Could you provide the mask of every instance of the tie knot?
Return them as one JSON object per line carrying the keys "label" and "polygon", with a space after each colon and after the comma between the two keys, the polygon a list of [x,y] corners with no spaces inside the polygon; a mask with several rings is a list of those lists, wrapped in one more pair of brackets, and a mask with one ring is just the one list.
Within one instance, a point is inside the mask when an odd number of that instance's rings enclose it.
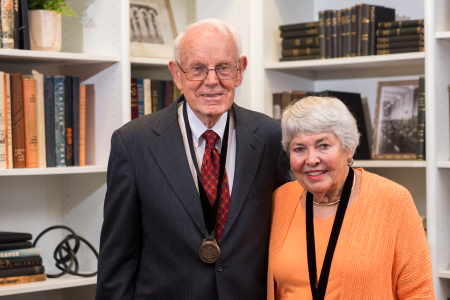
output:
{"label": "tie knot", "polygon": [[212,130],[208,130],[203,133],[203,137],[205,138],[206,142],[206,149],[215,149],[215,145],[219,138],[219,136]]}

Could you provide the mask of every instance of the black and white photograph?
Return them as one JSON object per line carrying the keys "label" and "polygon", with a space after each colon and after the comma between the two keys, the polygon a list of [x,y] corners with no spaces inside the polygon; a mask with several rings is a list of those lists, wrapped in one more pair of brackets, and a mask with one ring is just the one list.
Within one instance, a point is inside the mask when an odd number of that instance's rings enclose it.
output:
{"label": "black and white photograph", "polygon": [[377,159],[416,159],[417,141],[418,100],[418,80],[405,81],[381,82],[378,83],[375,123],[372,152],[372,158]]}
{"label": "black and white photograph", "polygon": [[130,4],[130,38],[131,42],[135,42],[157,44],[164,44],[164,39],[162,27],[160,19],[160,13],[157,4],[148,4],[144,5],[134,4]]}

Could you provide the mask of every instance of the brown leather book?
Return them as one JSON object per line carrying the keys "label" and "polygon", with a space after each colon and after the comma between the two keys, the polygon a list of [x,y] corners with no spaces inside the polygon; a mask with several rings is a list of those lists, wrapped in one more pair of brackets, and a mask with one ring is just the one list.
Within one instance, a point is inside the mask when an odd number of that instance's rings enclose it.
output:
{"label": "brown leather book", "polygon": [[48,278],[46,274],[38,274],[36,275],[31,275],[21,276],[9,277],[1,278],[0,281],[0,286],[5,286],[9,285],[27,283],[40,281],[44,281]]}
{"label": "brown leather book", "polygon": [[37,125],[37,118],[36,87],[36,83],[35,79],[29,78],[23,78],[23,96],[24,110],[25,132],[25,142],[26,164],[26,168],[38,168],[38,148]]}
{"label": "brown leather book", "polygon": [[18,73],[14,73],[10,75],[11,95],[12,134],[13,136],[13,164],[14,168],[26,168],[25,140],[25,134],[24,111],[23,99],[22,78],[22,74]]}
{"label": "brown leather book", "polygon": [[79,134],[79,165],[81,166],[85,166],[85,140],[86,108],[86,86],[84,85],[80,85],[80,98],[79,107],[80,115],[79,122],[80,120],[79,129],[80,127]]}

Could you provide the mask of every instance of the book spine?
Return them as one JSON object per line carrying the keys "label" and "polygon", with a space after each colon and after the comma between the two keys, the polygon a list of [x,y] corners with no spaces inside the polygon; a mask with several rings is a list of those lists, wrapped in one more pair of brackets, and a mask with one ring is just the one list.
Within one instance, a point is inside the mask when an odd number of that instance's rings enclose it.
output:
{"label": "book spine", "polygon": [[362,4],[357,4],[355,5],[356,19],[356,49],[355,47],[356,52],[355,56],[361,56],[361,42],[362,22],[361,24],[362,16]]}
{"label": "book spine", "polygon": [[369,16],[370,14],[369,25],[369,55],[375,55],[376,41],[376,28],[375,19],[376,7],[372,5],[371,7],[370,5],[370,11]]}
{"label": "book spine", "polygon": [[14,49],[14,5],[13,0],[0,0],[1,2],[0,9],[1,15],[0,19],[1,23],[1,31],[2,49]]}
{"label": "book spine", "polygon": [[319,27],[319,22],[304,22],[306,23],[301,23],[285,25],[280,25],[279,28],[280,31],[289,31],[305,29],[311,28],[315,28]]}
{"label": "book spine", "polygon": [[336,10],[332,10],[331,13],[331,58],[337,58],[338,56],[338,48],[339,46],[337,36],[337,14]]}
{"label": "book spine", "polygon": [[[325,33],[325,22],[324,18],[325,16],[325,12],[320,10],[319,15],[319,37],[318,35],[319,42],[319,46],[320,58],[323,58],[322,59],[326,57],[326,53],[325,46],[326,48]],[[301,42],[300,38],[293,41],[294,46],[300,46]],[[283,40],[283,47],[284,49],[288,49],[287,45],[291,46],[291,43],[289,43],[285,40],[284,42]],[[284,44],[286,41],[286,45]]]}
{"label": "book spine", "polygon": [[173,81],[169,81],[171,80],[165,82],[164,101],[164,108],[168,107],[172,103],[173,95]]}
{"label": "book spine", "polygon": [[151,80],[149,79],[145,79],[143,80],[144,90],[144,114],[146,115],[151,113],[152,111],[151,91]]}
{"label": "book spine", "polygon": [[36,88],[36,80],[29,78],[23,78],[23,92],[24,112],[25,134],[25,142],[26,164],[26,168],[38,168],[38,148],[37,129],[37,125]]}
{"label": "book spine", "polygon": [[356,56],[356,47],[357,43],[356,38],[356,7],[352,7],[351,10],[351,54],[349,54],[353,57]]}
{"label": "book spine", "polygon": [[336,36],[337,44],[337,57],[342,57],[342,44],[341,25],[341,12],[342,11],[338,10],[336,12],[336,19],[337,37]]}
{"label": "book spine", "polygon": [[362,4],[361,11],[361,56],[368,56],[369,54],[369,37],[370,17],[370,6],[366,4]]}
{"label": "book spine", "polygon": [[32,239],[32,235],[30,233],[14,232],[4,232],[0,231],[0,243],[4,243],[19,242],[27,241]]}
{"label": "book spine", "polygon": [[19,8],[20,14],[20,19],[19,26],[20,30],[19,35],[20,35],[19,39],[20,45],[19,43],[19,48],[25,50],[30,50],[30,32],[29,28],[28,7],[28,0],[20,0],[20,4]]}
{"label": "book spine", "polygon": [[75,76],[73,77],[72,94],[72,120],[73,136],[72,140],[73,146],[73,166],[79,166],[80,164],[79,154],[80,148],[80,143],[79,145],[80,137],[80,81],[79,77]]}
{"label": "book spine", "polygon": [[388,49],[399,48],[418,47],[424,47],[424,41],[418,41],[410,41],[394,43],[378,43],[377,45],[377,49]]}
{"label": "book spine", "polygon": [[11,114],[13,118],[12,120],[13,128],[12,126],[13,142],[13,162],[14,168],[26,168],[25,139],[25,129],[24,116],[23,95],[22,78],[22,74],[16,73],[11,75]]}
{"label": "book spine", "polygon": [[0,278],[11,277],[17,276],[32,275],[44,273],[45,269],[44,266],[40,265],[42,266],[35,266],[19,268],[8,269],[0,270]]}
{"label": "book spine", "polygon": [[47,277],[47,275],[43,273],[43,274],[32,275],[22,276],[8,277],[4,278],[0,278],[0,286],[6,286],[16,284],[28,283],[33,282],[45,281]]}
{"label": "book spine", "polygon": [[273,118],[278,120],[281,119],[281,110],[282,98],[282,94],[280,93],[274,93],[272,94],[273,98]]}
{"label": "book spine", "polygon": [[6,98],[5,93],[4,91],[5,87],[3,79],[4,77],[4,73],[0,71],[1,84],[0,85],[0,169],[7,169],[7,136],[6,132],[7,126],[6,106],[5,104]]}
{"label": "book spine", "polygon": [[331,11],[326,9],[325,14],[325,50],[326,58],[331,58],[332,56],[332,46],[331,37],[332,33],[331,24]]}
{"label": "book spine", "polygon": [[13,0],[13,13],[14,33],[14,49],[19,49],[19,44],[20,37],[19,39],[20,34],[19,33],[20,29],[19,20],[19,0]]}
{"label": "book spine", "polygon": [[300,56],[303,55],[319,54],[320,50],[319,48],[300,48],[298,49],[292,49],[282,50],[282,57]]}
{"label": "book spine", "polygon": [[152,102],[152,112],[154,112],[158,111],[158,80],[151,80],[151,84]]}
{"label": "book spine", "polygon": [[392,54],[402,53],[419,52],[424,52],[426,48],[422,47],[409,47],[407,48],[395,48],[391,49],[377,50],[377,55]]}
{"label": "book spine", "polygon": [[351,25],[351,8],[347,8],[346,11],[346,28],[345,33],[346,33],[345,37],[346,43],[346,50],[345,57],[351,57],[352,38],[351,32],[352,34]]}
{"label": "book spine", "polygon": [[0,270],[18,268],[34,266],[38,266],[42,265],[42,258],[39,256],[33,256],[31,257],[16,258],[6,259],[0,259]]}
{"label": "book spine", "polygon": [[45,130],[45,115],[44,98],[43,75],[33,70],[33,76],[36,82],[36,108],[37,128],[38,150],[38,168],[44,168],[47,166],[46,161],[46,153]]}
{"label": "book spine", "polygon": [[418,100],[418,110],[417,133],[417,152],[416,156],[418,160],[425,160],[425,106],[425,77],[419,77]]}
{"label": "book spine", "polygon": [[424,28],[422,27],[407,27],[409,28],[404,28],[382,29],[377,30],[376,34],[381,37],[384,36],[397,36],[406,35],[423,34],[424,32]]}
{"label": "book spine", "polygon": [[315,59],[319,59],[320,57],[320,55],[317,55],[313,54],[311,55],[304,55],[300,56],[286,57],[280,59],[280,61],[289,61],[304,60]]}
{"label": "book spine", "polygon": [[165,83],[166,82],[162,80],[158,80],[157,86],[158,92],[158,110],[160,110],[164,109],[164,96],[165,88],[164,90]]}
{"label": "book spine", "polygon": [[27,249],[20,249],[10,250],[0,251],[0,259],[6,258],[25,257],[36,256],[40,256],[41,254],[41,249],[39,248],[31,248]]}
{"label": "book spine", "polygon": [[177,100],[181,95],[181,90],[179,90],[177,85],[174,82],[174,97],[173,102],[176,102]]}
{"label": "book spine", "polygon": [[295,38],[297,37],[312,36],[320,34],[318,28],[311,28],[313,29],[308,29],[292,31],[284,31],[280,33],[280,37],[283,38]]}
{"label": "book spine", "polygon": [[[0,251],[6,250],[21,249],[31,248],[32,246],[31,242],[15,242],[11,243],[0,243]],[[0,270],[1,268],[1,262],[0,264]]]}
{"label": "book spine", "polygon": [[340,36],[341,44],[341,57],[345,57],[346,55],[347,50],[346,35],[346,31],[347,13],[347,9],[342,9],[340,12],[340,24],[341,32]]}
{"label": "book spine", "polygon": [[413,20],[399,21],[379,22],[378,24],[378,28],[381,29],[399,28],[424,26],[424,20],[422,19],[418,20]]}
{"label": "book spine", "polygon": [[131,78],[131,119],[133,120],[139,117],[139,113],[138,96],[138,89],[137,84],[138,86],[138,82],[137,78]]}
{"label": "book spine", "polygon": [[143,80],[142,78],[138,78],[137,81],[137,85],[138,103],[138,113],[139,117],[143,116],[145,115],[144,100],[144,91]]}
{"label": "book spine", "polygon": [[56,167],[62,167],[66,166],[65,153],[65,101],[64,76],[55,76],[55,104],[55,135],[56,157]]}
{"label": "book spine", "polygon": [[11,108],[11,104],[10,81],[10,74],[4,73],[4,82],[5,104],[5,115],[7,119],[4,124],[8,127],[5,130],[6,153],[7,157],[7,168],[12,170],[13,166],[13,150],[12,143],[13,139],[12,132],[12,125]]}
{"label": "book spine", "polygon": [[290,39],[284,39],[282,42],[282,49],[286,50],[289,49],[303,48],[314,47],[321,47],[320,44],[320,34],[319,36],[313,37],[306,37]]}
{"label": "book spine", "polygon": [[55,129],[55,91],[54,93],[55,87],[54,76],[44,76],[44,96],[45,118],[45,129],[46,159],[47,167],[56,167],[56,152]]}
{"label": "book spine", "polygon": [[72,116],[73,98],[72,100],[73,93],[72,89],[73,85],[73,77],[69,76],[65,76],[64,80],[65,100],[64,104],[65,106],[64,111],[65,109],[65,158],[66,166],[73,166],[73,121]]}
{"label": "book spine", "polygon": [[291,99],[291,91],[283,91],[281,94],[281,111],[283,111],[290,105]]}
{"label": "book spine", "polygon": [[406,36],[402,36],[382,37],[377,37],[377,44],[380,43],[395,43],[411,41],[420,41],[424,42],[424,35],[407,35]]}
{"label": "book spine", "polygon": [[84,85],[80,85],[80,130],[79,143],[80,147],[79,152],[80,166],[85,166],[85,155],[86,145],[85,140],[86,142],[86,135],[85,137],[86,129],[85,131],[86,125],[86,86]]}

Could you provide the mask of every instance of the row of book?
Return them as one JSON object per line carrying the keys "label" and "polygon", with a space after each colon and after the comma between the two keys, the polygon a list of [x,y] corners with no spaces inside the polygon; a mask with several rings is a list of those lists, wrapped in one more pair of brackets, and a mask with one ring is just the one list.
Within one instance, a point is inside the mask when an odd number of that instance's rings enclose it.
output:
{"label": "row of book", "polygon": [[29,233],[7,232],[0,232],[0,286],[41,281],[45,281],[47,277],[45,273],[45,269],[42,263],[41,249],[32,247],[31,240],[33,236]]}
{"label": "row of book", "polygon": [[416,52],[425,52],[424,19],[420,19],[418,20],[414,20],[380,23],[379,29],[377,31],[377,42],[376,46],[378,55],[399,53]]}
{"label": "row of book", "polygon": [[0,72],[0,169],[60,167],[71,166],[85,166],[85,129],[86,107],[86,86],[81,84],[78,76],[46,76],[34,70],[32,75],[23,75],[19,73],[12,74]]}
{"label": "row of book", "polygon": [[1,0],[0,3],[0,48],[7,49],[19,49],[30,50],[30,33],[29,28],[28,5],[28,0]]}
{"label": "row of book", "polygon": [[173,81],[155,80],[139,78],[131,78],[131,116],[132,120],[137,118],[165,108],[174,102],[181,94],[181,92]]}

